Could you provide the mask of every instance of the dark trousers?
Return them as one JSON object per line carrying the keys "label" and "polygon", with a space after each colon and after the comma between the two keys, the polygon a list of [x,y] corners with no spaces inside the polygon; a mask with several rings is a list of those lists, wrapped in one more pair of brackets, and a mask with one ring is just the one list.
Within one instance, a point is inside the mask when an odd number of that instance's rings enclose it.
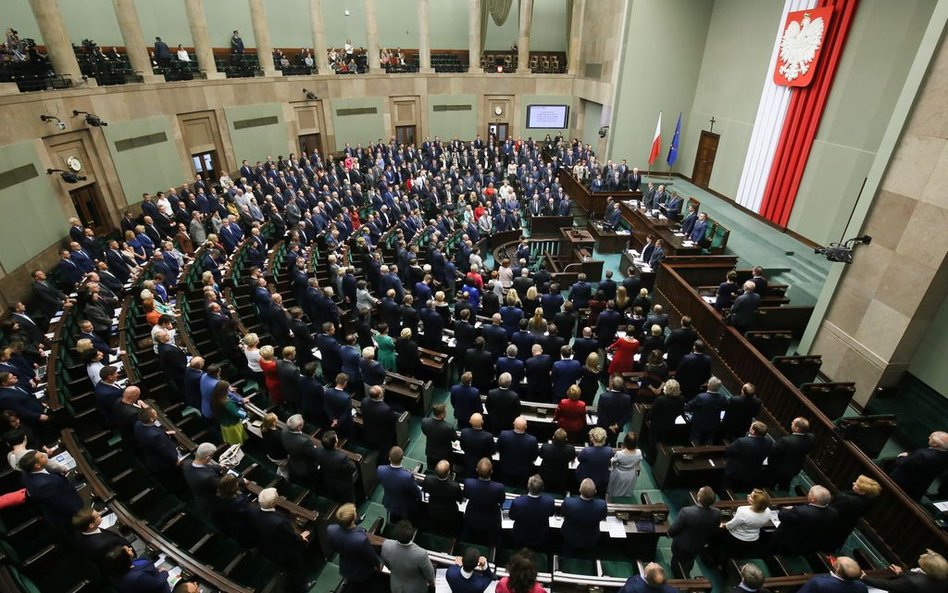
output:
{"label": "dark trousers", "polygon": [[678,549],[672,544],[672,555],[671,564],[673,573],[677,573],[679,565],[681,568],[681,574],[676,575],[682,578],[690,578],[690,573],[693,568],[697,554],[691,552]]}

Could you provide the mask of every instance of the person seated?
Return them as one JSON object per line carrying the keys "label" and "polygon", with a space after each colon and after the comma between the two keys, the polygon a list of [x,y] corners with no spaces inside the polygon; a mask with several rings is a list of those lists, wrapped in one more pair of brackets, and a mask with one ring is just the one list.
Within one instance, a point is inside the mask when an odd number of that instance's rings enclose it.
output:
{"label": "person seated", "polygon": [[868,589],[866,584],[859,580],[862,571],[858,563],[851,558],[844,556],[836,557],[832,573],[815,575],[800,588],[797,593],[866,593]]}
{"label": "person seated", "polygon": [[75,535],[74,540],[79,550],[90,559],[101,565],[109,552],[117,547],[129,546],[130,542],[126,538],[112,530],[102,527],[102,515],[91,507],[84,507],[75,513],[72,519]]}
{"label": "person seated", "polygon": [[664,569],[658,564],[654,562],[650,562],[645,567],[643,575],[635,575],[629,578],[618,593],[677,593],[678,589],[668,584]]}
{"label": "person seated", "polygon": [[907,571],[896,565],[891,565],[890,569],[896,576],[891,579],[863,576],[862,580],[866,585],[892,593],[938,593],[948,590],[948,561],[940,554],[931,550],[928,550],[918,558],[918,568]]}
{"label": "person seated", "polygon": [[752,562],[747,562],[739,568],[740,583],[728,589],[726,593],[770,593],[769,590],[763,587],[765,580],[763,572],[757,565]]}
{"label": "person seated", "polygon": [[103,566],[103,570],[112,585],[118,593],[170,593],[170,587],[167,581],[168,577],[167,571],[157,569],[154,562],[150,558],[136,557],[133,548],[127,545],[120,545],[115,547],[107,553]]}

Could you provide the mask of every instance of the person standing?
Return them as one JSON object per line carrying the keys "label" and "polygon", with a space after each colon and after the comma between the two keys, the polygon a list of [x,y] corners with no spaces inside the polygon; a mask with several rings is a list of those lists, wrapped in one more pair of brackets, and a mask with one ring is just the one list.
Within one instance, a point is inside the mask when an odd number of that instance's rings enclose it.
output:
{"label": "person standing", "polygon": [[370,542],[364,529],[356,525],[357,514],[355,504],[348,503],[339,507],[335,515],[336,523],[327,527],[327,538],[330,548],[339,555],[339,574],[347,580],[351,591],[370,593],[380,588],[380,569],[381,561]]}
{"label": "person standing", "polygon": [[712,488],[707,485],[698,490],[695,504],[680,510],[675,520],[668,530],[668,535],[672,540],[672,557],[671,564],[674,569],[680,565],[682,572],[681,578],[689,578],[696,558],[717,533],[720,525],[721,511],[713,507],[716,497]]}
{"label": "person standing", "polygon": [[618,497],[628,497],[633,496],[635,488],[640,471],[640,467],[643,456],[638,446],[638,439],[634,431],[626,434],[623,443],[623,448],[615,452],[610,462],[611,468],[607,490],[607,498],[612,500]]}
{"label": "person standing", "polygon": [[391,593],[427,593],[430,587],[434,587],[435,577],[435,571],[426,551],[413,542],[415,531],[411,523],[403,520],[396,525],[394,531],[394,539],[388,539],[382,544],[381,555],[383,562],[391,572],[390,583]]}

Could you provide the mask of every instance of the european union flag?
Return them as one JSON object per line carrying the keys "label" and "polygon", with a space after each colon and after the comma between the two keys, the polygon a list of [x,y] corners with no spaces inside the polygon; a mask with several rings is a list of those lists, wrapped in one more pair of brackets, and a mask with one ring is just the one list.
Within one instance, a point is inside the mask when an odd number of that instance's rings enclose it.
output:
{"label": "european union flag", "polygon": [[675,132],[672,140],[667,158],[667,164],[671,167],[677,160],[680,137],[682,118],[682,114],[680,111]]}

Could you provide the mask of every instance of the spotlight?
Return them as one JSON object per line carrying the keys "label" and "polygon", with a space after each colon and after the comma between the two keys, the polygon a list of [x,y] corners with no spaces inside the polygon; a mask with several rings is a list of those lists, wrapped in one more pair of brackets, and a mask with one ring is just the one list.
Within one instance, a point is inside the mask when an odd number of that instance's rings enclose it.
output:
{"label": "spotlight", "polygon": [[310,101],[314,101],[318,100],[318,98],[316,94],[306,89],[303,89],[303,92],[306,97],[306,99]]}
{"label": "spotlight", "polygon": [[66,124],[56,116],[41,114],[40,118],[43,123],[56,122],[56,124],[60,130],[66,130]]}
{"label": "spotlight", "polygon": [[107,123],[97,116],[88,112],[75,110],[73,112],[73,116],[77,117],[80,115],[86,115],[85,120],[87,124],[93,127],[99,127],[108,125]]}
{"label": "spotlight", "polygon": [[56,172],[60,173],[60,177],[64,182],[72,184],[77,183],[81,181],[85,181],[87,177],[76,174],[76,173],[60,169],[56,169],[49,168],[47,171],[47,175],[51,175]]}

